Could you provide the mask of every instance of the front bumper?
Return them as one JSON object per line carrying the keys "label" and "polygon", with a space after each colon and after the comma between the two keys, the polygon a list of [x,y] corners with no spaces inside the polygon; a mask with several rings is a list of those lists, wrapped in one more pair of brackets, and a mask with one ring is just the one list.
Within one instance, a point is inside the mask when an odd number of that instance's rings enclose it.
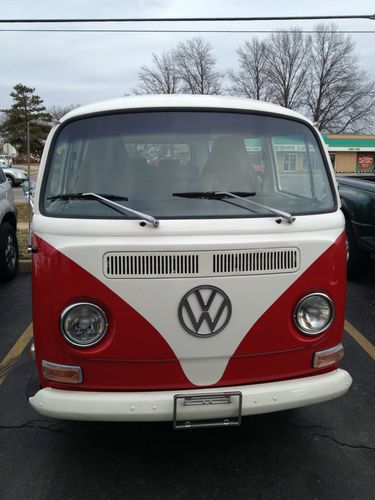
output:
{"label": "front bumper", "polygon": [[[130,392],[103,392],[69,391],[46,388],[39,390],[34,396],[29,398],[30,405],[40,414],[51,417],[72,420],[97,421],[173,421],[174,395],[222,394],[224,392],[238,391],[242,393],[242,416],[274,412],[308,405],[330,400],[345,394],[351,385],[352,379],[348,373],[341,368],[329,373],[291,380],[233,387],[202,389],[178,391]],[[203,405],[192,408],[187,408],[183,417],[191,420],[225,417],[229,409],[223,405]]]}

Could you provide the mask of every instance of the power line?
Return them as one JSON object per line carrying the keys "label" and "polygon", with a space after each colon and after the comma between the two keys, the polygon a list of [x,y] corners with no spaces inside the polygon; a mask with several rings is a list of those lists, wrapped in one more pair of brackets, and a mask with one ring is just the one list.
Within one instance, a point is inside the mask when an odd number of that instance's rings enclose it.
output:
{"label": "power line", "polygon": [[[28,33],[32,32],[47,33],[54,33],[52,32],[61,33],[225,33],[238,33],[240,34],[265,33],[263,34],[281,32],[289,33],[296,30],[290,29],[256,30],[200,30],[194,29],[190,30],[184,29],[124,29],[22,29],[0,28],[0,32],[16,32],[20,33],[24,32]],[[375,33],[375,30],[335,30],[335,33],[348,34],[370,34]],[[303,30],[297,29],[298,32],[305,33],[325,33],[325,30]]]}
{"label": "power line", "polygon": [[89,18],[74,19],[0,19],[0,23],[70,23],[89,23],[138,22],[218,22],[257,21],[312,20],[354,19],[362,19],[375,20],[375,14],[367,15],[340,15],[318,16],[283,16],[261,17],[224,17],[176,18],[96,18],[88,19]]}

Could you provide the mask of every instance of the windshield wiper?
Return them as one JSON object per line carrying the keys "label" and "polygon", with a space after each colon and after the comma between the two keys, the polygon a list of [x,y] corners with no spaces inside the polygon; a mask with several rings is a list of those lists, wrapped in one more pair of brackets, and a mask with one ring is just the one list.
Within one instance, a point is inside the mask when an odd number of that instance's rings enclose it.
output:
{"label": "windshield wiper", "polygon": [[136,215],[141,219],[143,219],[150,223],[155,227],[159,227],[159,220],[148,214],[130,208],[115,202],[114,199],[117,199],[125,201],[129,200],[127,197],[119,196],[118,195],[90,193],[67,193],[63,194],[57,195],[47,198],[49,200],[53,200],[60,199],[64,200],[75,199],[96,199],[117,209]]}
{"label": "windshield wiper", "polygon": [[[55,200],[59,199],[63,200],[76,199],[84,199],[89,198],[88,194],[93,194],[91,193],[61,193],[63,194],[58,194],[47,198],[47,200]],[[102,193],[98,193],[97,196],[101,196],[111,200],[115,200],[116,199],[126,201],[128,200],[128,198],[123,196],[111,194]],[[96,196],[92,196],[93,199]]]}
{"label": "windshield wiper", "polygon": [[[173,197],[174,196],[189,198],[198,198],[209,199],[224,200],[227,198],[241,199],[240,200],[245,202],[267,210],[277,215],[291,224],[295,221],[295,217],[288,213],[281,210],[258,203],[252,200],[247,199],[247,197],[254,196],[257,194],[254,192],[238,192],[216,191],[212,191],[210,192],[191,192],[173,193]],[[280,220],[275,221],[280,223]]]}
{"label": "windshield wiper", "polygon": [[234,196],[240,198],[251,196],[255,196],[257,194],[254,192],[236,192],[238,191],[232,193],[212,191],[206,192],[183,192],[173,193],[173,196],[187,198],[217,199],[220,200],[222,199],[234,197]]}
{"label": "windshield wiper", "polygon": [[[223,191],[224,192],[218,192],[219,195],[224,194],[225,194],[233,198],[241,199],[241,200],[254,205],[258,207],[263,208],[279,216],[290,224],[292,224],[296,219],[296,218],[287,212],[255,202],[255,201],[247,199],[237,195],[236,193],[227,192]],[[278,222],[282,222],[279,220],[275,221]]]}

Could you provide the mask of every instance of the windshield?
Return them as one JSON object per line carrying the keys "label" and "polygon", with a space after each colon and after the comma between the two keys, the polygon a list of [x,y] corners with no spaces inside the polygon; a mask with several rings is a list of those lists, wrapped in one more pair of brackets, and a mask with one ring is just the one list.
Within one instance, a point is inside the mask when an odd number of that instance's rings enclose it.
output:
{"label": "windshield", "polygon": [[[83,118],[69,123],[61,128],[49,156],[41,198],[41,212],[51,216],[89,218],[138,218],[132,211],[115,210],[105,203],[99,203],[91,196],[76,196],[82,193],[105,193],[109,197],[116,197],[123,206],[159,219],[194,218],[225,218],[274,217],[269,208],[297,215],[334,211],[335,203],[320,149],[312,130],[301,122],[277,117],[256,114],[216,111],[179,111],[121,113]],[[252,204],[238,198],[218,196],[193,196],[198,192],[250,192]]]}

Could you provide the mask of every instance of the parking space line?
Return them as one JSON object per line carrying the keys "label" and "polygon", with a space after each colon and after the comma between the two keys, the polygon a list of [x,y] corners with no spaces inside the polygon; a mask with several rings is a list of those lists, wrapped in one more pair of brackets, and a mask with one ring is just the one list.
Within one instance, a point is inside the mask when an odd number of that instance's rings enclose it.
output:
{"label": "parking space line", "polygon": [[32,337],[33,333],[32,322],[25,330],[1,362],[0,365],[0,386],[1,386],[17,360],[19,358],[30,341]]}
{"label": "parking space line", "polygon": [[346,332],[351,335],[352,338],[368,353],[373,360],[375,360],[375,346],[361,333],[350,323],[346,320],[345,319],[345,323],[344,327]]}

